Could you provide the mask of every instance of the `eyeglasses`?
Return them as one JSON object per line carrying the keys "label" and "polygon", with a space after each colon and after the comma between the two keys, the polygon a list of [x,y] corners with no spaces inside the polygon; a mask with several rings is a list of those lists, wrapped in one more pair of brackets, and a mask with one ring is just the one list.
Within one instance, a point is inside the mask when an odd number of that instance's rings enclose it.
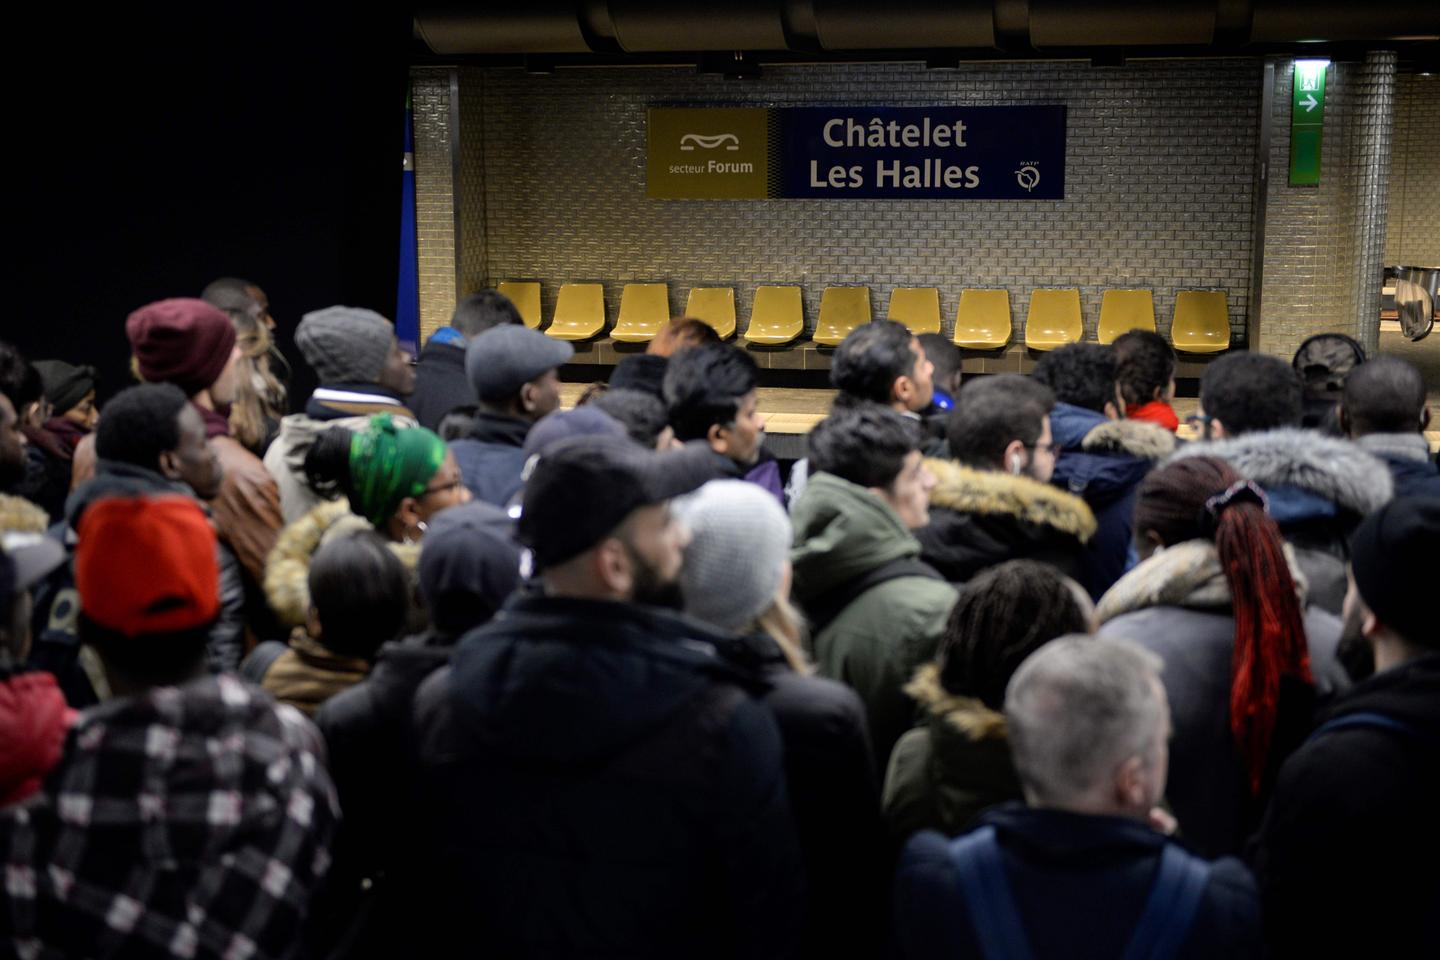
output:
{"label": "eyeglasses", "polygon": [[428,487],[421,493],[421,497],[448,492],[455,490],[463,485],[463,479],[458,478],[451,482],[433,487]]}

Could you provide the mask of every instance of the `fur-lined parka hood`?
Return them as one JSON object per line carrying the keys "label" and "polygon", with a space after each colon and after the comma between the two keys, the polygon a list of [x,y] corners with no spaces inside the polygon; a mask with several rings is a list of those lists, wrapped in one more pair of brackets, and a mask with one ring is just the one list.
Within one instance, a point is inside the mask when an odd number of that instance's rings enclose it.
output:
{"label": "fur-lined parka hood", "polygon": [[1162,427],[1152,423],[1135,420],[1116,420],[1103,423],[1090,430],[1083,439],[1082,448],[1087,453],[1119,453],[1154,461],[1161,460],[1173,454],[1178,445],[1175,435]]}
{"label": "fur-lined parka hood", "polygon": [[19,496],[0,494],[0,531],[32,533],[43,533],[47,530],[49,523],[48,515],[42,508]]}
{"label": "fur-lined parka hood", "polygon": [[939,664],[927,663],[919,668],[910,682],[904,687],[904,691],[922,707],[933,722],[941,723],[971,741],[1006,738],[1007,728],[1004,716],[988,707],[979,699],[950,693],[941,685]]}
{"label": "fur-lined parka hood", "polygon": [[1393,479],[1385,464],[1350,441],[1328,437],[1313,431],[1293,428],[1282,428],[1219,441],[1189,444],[1179,450],[1172,459],[1194,456],[1213,456],[1225,461],[1241,474],[1269,491],[1280,488],[1291,488],[1327,501],[1352,514],[1364,517],[1392,499]]}
{"label": "fur-lined parka hood", "polygon": [[[282,530],[267,560],[264,582],[265,594],[272,609],[283,624],[292,627],[305,624],[310,607],[308,576],[311,559],[322,544],[335,537],[373,528],[367,521],[351,512],[347,500],[324,502]],[[387,543],[391,550],[399,558],[413,578],[418,564],[420,544]]]}
{"label": "fur-lined parka hood", "polygon": [[951,461],[933,459],[925,461],[938,480],[931,496],[931,505],[964,514],[1009,515],[1029,523],[1052,528],[1085,542],[1095,533],[1096,523],[1093,513],[1081,498],[1024,476],[1017,476],[994,471],[979,471],[963,467]]}

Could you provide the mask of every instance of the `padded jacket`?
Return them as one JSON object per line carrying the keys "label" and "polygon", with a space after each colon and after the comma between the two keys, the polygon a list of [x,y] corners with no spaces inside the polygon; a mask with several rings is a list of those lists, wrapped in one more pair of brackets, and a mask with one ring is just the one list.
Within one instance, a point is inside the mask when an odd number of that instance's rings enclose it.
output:
{"label": "padded jacket", "polygon": [[625,603],[553,597],[531,590],[514,595],[494,620],[463,637],[449,668],[426,679],[416,698],[424,834],[417,845],[436,857],[424,870],[428,911],[412,918],[411,928],[420,956],[452,952],[455,942],[496,957],[766,958],[792,955],[803,920],[803,874],[786,787],[780,734],[772,711],[750,694],[763,691],[763,680],[720,659],[708,628],[672,613]]}
{"label": "padded jacket", "polygon": [[523,447],[532,423],[526,420],[492,413],[481,412],[476,415],[470,436],[450,442],[449,447],[454,454],[465,484],[475,498],[505,508],[522,486],[522,475],[526,458]]}

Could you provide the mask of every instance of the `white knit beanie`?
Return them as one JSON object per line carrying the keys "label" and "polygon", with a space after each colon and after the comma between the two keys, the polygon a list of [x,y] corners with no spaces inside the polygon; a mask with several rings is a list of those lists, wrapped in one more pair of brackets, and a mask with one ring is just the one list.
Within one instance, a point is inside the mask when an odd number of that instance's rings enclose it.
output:
{"label": "white knit beanie", "polygon": [[769,607],[777,592],[792,543],[792,528],[787,514],[773,495],[753,483],[730,479],[709,481],[694,494],[673,501],[673,510],[691,532],[692,539],[684,554],[681,581],[685,613],[733,634],[741,630]]}

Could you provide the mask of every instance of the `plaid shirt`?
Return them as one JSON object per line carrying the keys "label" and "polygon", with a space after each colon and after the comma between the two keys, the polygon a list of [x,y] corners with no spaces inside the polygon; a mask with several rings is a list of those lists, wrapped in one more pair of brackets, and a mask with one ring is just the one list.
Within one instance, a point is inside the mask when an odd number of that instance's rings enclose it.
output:
{"label": "plaid shirt", "polygon": [[4,865],[4,907],[0,911],[0,945],[20,958],[83,957],[197,957],[260,960],[298,955],[309,898],[328,868],[330,843],[340,815],[316,729],[298,713],[232,676],[222,675],[108,702],[83,713],[67,739],[64,757],[37,795],[0,813],[0,852]]}

